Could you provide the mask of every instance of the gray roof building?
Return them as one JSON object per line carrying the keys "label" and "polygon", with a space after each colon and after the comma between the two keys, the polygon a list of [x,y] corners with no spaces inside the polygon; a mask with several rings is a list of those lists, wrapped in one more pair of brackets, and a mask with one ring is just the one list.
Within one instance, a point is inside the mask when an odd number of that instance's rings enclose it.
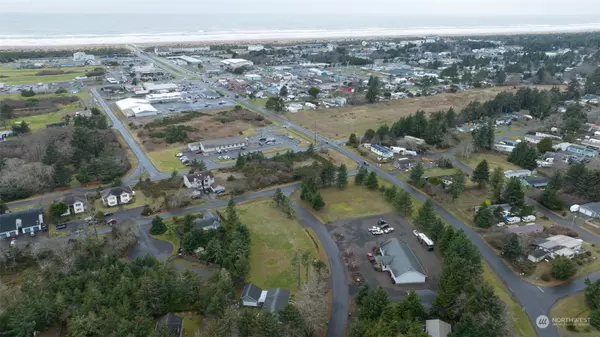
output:
{"label": "gray roof building", "polygon": [[445,322],[438,319],[433,319],[435,320],[426,320],[426,330],[428,334],[432,337],[447,337],[451,332],[451,325]]}
{"label": "gray roof building", "polygon": [[382,256],[376,256],[376,261],[381,264],[384,271],[389,271],[394,282],[398,284],[425,283],[427,277],[424,269],[408,245],[404,242],[400,241],[396,238],[392,238],[381,244],[380,248]]}
{"label": "gray roof building", "polygon": [[580,206],[578,212],[579,212],[587,216],[594,218],[600,217],[600,202],[590,202],[592,203],[588,203],[581,205]]}
{"label": "gray roof building", "polygon": [[30,209],[12,213],[8,213],[0,215],[0,238],[19,235],[19,228],[24,233],[36,230],[41,230],[41,226],[44,222],[43,217],[43,210],[40,208]]}
{"label": "gray roof building", "polygon": [[215,229],[219,227],[220,225],[220,219],[217,215],[216,217],[212,212],[205,212],[202,217],[194,220],[194,225],[200,228],[208,230],[209,229]]}
{"label": "gray roof building", "polygon": [[282,309],[289,301],[290,295],[290,291],[284,289],[278,288],[268,289],[266,296],[264,304],[263,309],[268,311],[272,313],[275,313]]}
{"label": "gray roof building", "polygon": [[247,306],[258,306],[259,301],[263,290],[255,285],[251,283],[247,283],[249,284],[246,284],[241,295],[242,303]]}
{"label": "gray roof building", "polygon": [[157,326],[157,327],[160,325],[164,325],[168,328],[172,330],[174,332],[175,336],[181,337],[183,334],[183,320],[179,317],[175,315],[172,313],[167,313],[167,314],[158,319]]}
{"label": "gray roof building", "polygon": [[114,187],[103,190],[100,193],[102,198],[105,199],[111,195],[115,196],[119,196],[123,194],[123,193],[132,194],[132,189],[126,186],[116,186],[118,187]]}
{"label": "gray roof building", "polygon": [[547,187],[548,183],[548,178],[544,177],[526,177],[522,178],[523,182],[528,186],[535,188],[543,188]]}

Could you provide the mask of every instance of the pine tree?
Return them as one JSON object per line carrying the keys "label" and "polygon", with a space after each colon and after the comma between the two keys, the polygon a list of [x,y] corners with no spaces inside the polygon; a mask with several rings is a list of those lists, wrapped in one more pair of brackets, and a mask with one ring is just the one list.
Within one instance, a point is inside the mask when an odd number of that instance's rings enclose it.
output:
{"label": "pine tree", "polygon": [[337,187],[342,189],[346,187],[347,187],[348,183],[347,169],[345,164],[342,163],[338,169],[337,178]]}
{"label": "pine tree", "polygon": [[355,177],[355,184],[358,185],[362,185],[366,179],[368,174],[368,170],[363,166],[364,167],[360,167],[358,172]]}
{"label": "pine tree", "polygon": [[438,250],[442,253],[440,254],[444,255],[454,236],[455,231],[454,231],[453,227],[449,226],[445,226],[445,228],[444,232],[439,240],[437,244]]}
{"label": "pine tree", "polygon": [[42,162],[47,165],[54,165],[59,160],[60,156],[57,148],[56,147],[55,142],[51,141],[50,141],[47,146],[45,152],[45,153],[42,159]]}
{"label": "pine tree", "polygon": [[280,188],[277,188],[273,196],[273,200],[275,201],[277,206],[279,207],[281,203],[284,196]]}
{"label": "pine tree", "polygon": [[549,186],[541,193],[540,198],[540,204],[547,208],[551,210],[555,210],[556,211],[564,209],[564,201],[560,198],[556,189],[552,188],[549,183]]}
{"label": "pine tree", "polygon": [[502,253],[504,257],[511,261],[514,261],[523,256],[524,252],[522,247],[519,241],[519,236],[515,233],[511,233],[508,239],[504,245],[502,249]]}
{"label": "pine tree", "polygon": [[64,165],[58,164],[58,163],[53,166],[53,183],[55,187],[57,187],[68,186],[70,182],[72,179],[71,171]]}
{"label": "pine tree", "polygon": [[577,267],[576,263],[572,260],[566,257],[561,256],[557,256],[552,262],[551,273],[552,276],[559,280],[566,280],[573,276],[577,273]]}
{"label": "pine tree", "polygon": [[477,212],[474,217],[474,222],[476,226],[483,228],[488,228],[492,226],[495,220],[495,217],[492,210],[488,207],[481,207]]}
{"label": "pine tree", "polygon": [[393,204],[397,212],[403,216],[408,217],[412,215],[413,211],[413,204],[411,195],[407,192],[403,190],[399,190],[393,200]]}
{"label": "pine tree", "polygon": [[368,176],[365,184],[367,188],[373,190],[377,190],[379,186],[378,179],[376,173],[373,171],[371,171]]}
{"label": "pine tree", "polygon": [[465,177],[463,172],[459,170],[457,170],[452,176],[452,183],[449,188],[450,195],[451,195],[453,199],[456,199],[460,197],[465,188]]}
{"label": "pine tree", "polygon": [[512,207],[517,209],[521,208],[524,204],[524,199],[525,195],[520,179],[516,177],[511,177],[508,182],[504,191],[502,195],[502,200],[507,203],[511,205]]}
{"label": "pine tree", "polygon": [[358,141],[357,137],[355,133],[351,133],[351,135],[349,137],[348,144],[353,147],[357,147],[358,145]]}
{"label": "pine tree", "polygon": [[445,226],[443,220],[438,217],[437,216],[435,220],[432,224],[430,229],[431,239],[435,242],[437,242],[443,235],[445,230]]}
{"label": "pine tree", "polygon": [[227,231],[231,233],[241,222],[236,210],[236,204],[234,200],[230,199],[227,206],[226,211],[226,219],[224,222],[224,227]]}
{"label": "pine tree", "polygon": [[434,203],[431,199],[427,199],[425,203],[421,207],[418,212],[416,218],[415,216],[414,222],[415,226],[424,230],[429,230],[431,225],[437,217]]}
{"label": "pine tree", "polygon": [[317,191],[313,197],[312,200],[312,205],[313,209],[318,210],[322,209],[325,205],[325,203],[319,191]]}
{"label": "pine tree", "polygon": [[326,161],[321,171],[321,180],[323,185],[325,186],[329,186],[333,183],[335,179],[335,175],[336,171],[335,167],[330,161]]}
{"label": "pine tree", "polygon": [[484,158],[477,166],[473,172],[471,180],[476,183],[481,187],[485,186],[489,181],[490,177],[489,167],[488,163]]}
{"label": "pine tree", "polygon": [[502,192],[504,188],[504,175],[502,170],[500,167],[496,167],[493,171],[491,176],[490,179],[490,185],[491,185],[494,202],[500,202],[502,199]]}
{"label": "pine tree", "polygon": [[158,216],[157,216],[152,219],[151,226],[149,231],[151,235],[160,235],[166,232],[167,228],[162,219]]}
{"label": "pine tree", "polygon": [[411,178],[410,178],[413,183],[418,184],[420,183],[424,174],[424,169],[422,164],[419,160],[416,165],[411,169]]}
{"label": "pine tree", "polygon": [[398,190],[396,186],[394,185],[390,186],[392,187],[386,189],[384,195],[387,201],[393,203],[395,198],[398,193]]}

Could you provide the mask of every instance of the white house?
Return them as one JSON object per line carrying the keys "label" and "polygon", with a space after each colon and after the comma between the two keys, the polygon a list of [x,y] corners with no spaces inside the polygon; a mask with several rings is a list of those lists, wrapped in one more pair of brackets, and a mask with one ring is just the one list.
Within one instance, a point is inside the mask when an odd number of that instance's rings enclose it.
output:
{"label": "white house", "polygon": [[535,262],[539,262],[548,256],[553,259],[559,256],[563,256],[568,258],[572,258],[586,252],[582,248],[583,240],[563,235],[556,235],[546,238],[537,240],[534,244],[538,249],[528,255],[528,260]]}
{"label": "white house", "polygon": [[595,218],[600,217],[600,202],[590,202],[592,203],[588,203],[580,205],[578,209],[578,212],[583,214],[589,217]]}
{"label": "white house", "polygon": [[371,152],[375,153],[377,156],[386,159],[393,158],[393,152],[388,148],[387,147],[376,144],[372,144],[370,148]]}
{"label": "white house", "polygon": [[380,249],[381,255],[375,258],[377,262],[381,264],[383,271],[388,271],[392,279],[395,284],[416,284],[426,282],[427,277],[424,269],[408,245],[404,242],[400,242],[395,238],[393,238],[381,244]]}
{"label": "white house", "polygon": [[78,62],[82,62],[91,61],[95,60],[95,56],[90,54],[86,54],[85,52],[75,52],[73,55],[73,61]]}
{"label": "white house", "polygon": [[0,238],[16,237],[20,232],[24,234],[41,230],[44,222],[43,217],[43,210],[40,208],[35,208],[12,213],[8,213],[0,215]]}
{"label": "white house", "polygon": [[115,187],[104,190],[100,192],[102,201],[105,206],[111,207],[116,206],[120,204],[124,204],[128,203],[132,201],[135,194],[129,187],[125,186],[118,186],[120,187]]}
{"label": "white house", "polygon": [[204,188],[206,189],[211,187],[214,182],[214,178],[213,174],[209,171],[203,172],[198,172],[191,174],[184,175],[183,179],[184,185],[188,188],[192,188],[199,189]]}
{"label": "white house", "polygon": [[504,175],[506,178],[517,177],[521,178],[522,177],[526,177],[531,175],[532,173],[532,171],[528,170],[506,170],[508,171],[504,171]]}
{"label": "white house", "polygon": [[247,146],[247,139],[240,137],[230,137],[228,138],[224,138],[193,143],[187,144],[190,151],[198,152],[207,153],[219,152],[225,150],[233,150],[241,148]]}
{"label": "white house", "polygon": [[61,202],[67,205],[68,207],[67,211],[60,216],[67,216],[73,214],[79,214],[85,212],[85,207],[86,199],[78,196],[72,195],[67,195],[54,202],[60,203]]}

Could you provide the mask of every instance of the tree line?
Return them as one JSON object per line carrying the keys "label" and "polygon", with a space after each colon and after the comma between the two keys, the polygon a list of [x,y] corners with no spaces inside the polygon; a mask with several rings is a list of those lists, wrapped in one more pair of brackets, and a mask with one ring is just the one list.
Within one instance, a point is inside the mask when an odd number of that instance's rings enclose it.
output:
{"label": "tree line", "polygon": [[[8,51],[10,50],[0,51],[0,63],[8,63],[15,62],[21,59],[57,58],[71,58],[73,55],[73,50],[63,49],[65,50],[38,50]],[[128,55],[132,52],[126,48],[108,47],[100,47],[98,48],[93,48],[81,50],[87,54],[90,54],[98,56],[121,56]]]}

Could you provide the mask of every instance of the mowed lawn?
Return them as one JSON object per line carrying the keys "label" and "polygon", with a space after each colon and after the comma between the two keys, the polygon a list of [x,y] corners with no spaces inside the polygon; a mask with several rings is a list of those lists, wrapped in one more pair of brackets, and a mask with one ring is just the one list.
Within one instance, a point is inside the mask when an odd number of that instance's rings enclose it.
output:
{"label": "mowed lawn", "polygon": [[496,294],[500,300],[506,303],[508,311],[514,318],[514,330],[519,337],[529,337],[537,335],[531,322],[519,302],[514,299],[508,291],[503,283],[499,280],[498,276],[494,273],[487,263],[483,262],[483,280],[493,287]]}
{"label": "mowed lawn", "polygon": [[474,153],[468,158],[457,158],[468,166],[474,169],[483,159],[487,160],[491,172],[495,167],[500,167],[504,170],[516,170],[523,169],[507,161],[508,156],[498,153]]}
{"label": "mowed lawn", "polygon": [[[353,178],[350,178],[348,187],[344,189],[340,189],[333,187],[319,190],[325,203],[325,207],[318,211],[314,211],[309,205],[304,204],[305,207],[314,213],[317,218],[324,223],[333,222],[339,220],[394,212],[393,207],[386,201],[381,192],[369,190],[366,187],[354,185]],[[294,195],[298,201],[300,195],[297,190]]]}
{"label": "mowed lawn", "polygon": [[[589,307],[586,305],[585,294],[583,291],[562,299],[555,303],[550,312],[550,317],[588,318],[590,317],[591,311]],[[558,328],[562,336],[577,337],[595,337],[600,335],[600,331],[589,325],[577,327],[578,332],[568,331],[565,326],[562,325]]]}
{"label": "mowed lawn", "polygon": [[[91,66],[89,67],[56,68],[25,69],[15,69],[8,67],[0,67],[0,82],[4,83],[7,85],[17,85],[42,83],[65,82],[73,81],[77,76],[86,76],[86,72],[95,68]],[[40,71],[64,71],[64,74],[36,76]]]}
{"label": "mowed lawn", "polygon": [[[277,209],[273,201],[269,199],[264,199],[240,204],[236,207],[241,220],[249,228],[251,239],[250,262],[251,267],[249,281],[264,289],[274,287],[280,287],[296,293],[298,281],[297,269],[292,266],[293,253],[298,250],[310,252],[318,260],[319,255],[315,244],[305,229],[294,219],[289,219],[281,210]],[[305,269],[301,267],[301,278],[305,278]]]}
{"label": "mowed lawn", "polygon": [[151,151],[146,153],[154,165],[159,171],[169,173],[175,170],[179,171],[185,169],[185,167],[180,160],[176,156],[176,154],[181,152],[181,149],[177,148],[171,148],[158,151]]}

